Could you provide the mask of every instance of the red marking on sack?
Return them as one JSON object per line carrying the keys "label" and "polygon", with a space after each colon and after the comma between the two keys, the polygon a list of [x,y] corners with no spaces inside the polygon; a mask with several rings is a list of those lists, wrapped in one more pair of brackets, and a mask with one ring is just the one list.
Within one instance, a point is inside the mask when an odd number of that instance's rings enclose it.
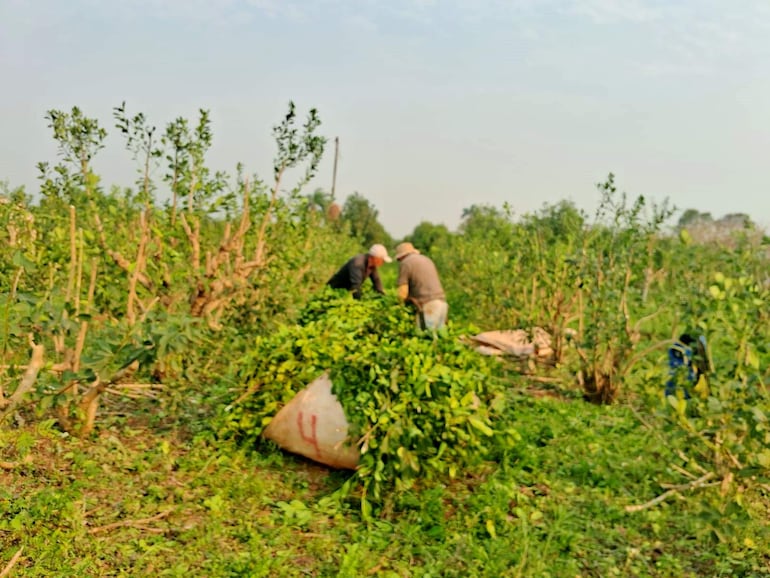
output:
{"label": "red marking on sack", "polygon": [[303,413],[300,411],[297,416],[297,423],[300,435],[303,440],[313,446],[316,450],[316,454],[320,457],[321,453],[317,438],[317,417],[315,414],[311,414],[310,418],[311,424],[311,436],[309,437],[305,435],[303,424]]}

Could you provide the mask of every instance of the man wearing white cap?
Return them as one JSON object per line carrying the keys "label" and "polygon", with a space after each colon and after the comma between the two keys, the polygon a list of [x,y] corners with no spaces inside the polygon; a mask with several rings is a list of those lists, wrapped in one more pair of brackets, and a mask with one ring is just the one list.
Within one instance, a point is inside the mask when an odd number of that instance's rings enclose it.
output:
{"label": "man wearing white cap", "polygon": [[397,245],[395,258],[399,262],[398,291],[398,296],[401,301],[409,301],[417,307],[417,320],[421,328],[436,330],[441,329],[446,323],[448,312],[448,305],[446,301],[444,291],[435,265],[431,259],[421,254],[411,243],[406,242]]}
{"label": "man wearing white cap", "polygon": [[333,288],[351,291],[355,299],[361,299],[362,285],[367,278],[371,279],[374,288],[379,294],[384,294],[383,286],[377,270],[384,263],[389,263],[393,260],[388,256],[387,249],[381,244],[374,244],[366,254],[358,254],[347,261],[326,284]]}

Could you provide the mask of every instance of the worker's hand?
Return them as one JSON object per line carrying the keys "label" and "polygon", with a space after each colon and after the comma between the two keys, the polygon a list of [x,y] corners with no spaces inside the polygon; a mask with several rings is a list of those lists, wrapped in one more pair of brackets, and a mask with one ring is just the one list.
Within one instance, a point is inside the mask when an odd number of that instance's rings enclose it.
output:
{"label": "worker's hand", "polygon": [[409,295],[409,288],[408,284],[403,284],[405,285],[399,285],[397,291],[397,295],[399,300],[403,302],[404,301],[406,301]]}

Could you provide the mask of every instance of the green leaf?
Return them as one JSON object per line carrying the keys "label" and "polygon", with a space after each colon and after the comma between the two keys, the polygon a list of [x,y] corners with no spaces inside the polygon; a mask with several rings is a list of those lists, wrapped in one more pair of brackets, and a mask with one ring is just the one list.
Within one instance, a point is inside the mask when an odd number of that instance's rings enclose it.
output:
{"label": "green leaf", "polygon": [[13,255],[12,260],[13,265],[17,267],[22,268],[28,272],[28,273],[32,273],[36,271],[36,266],[34,262],[30,260],[25,256],[21,250],[16,250]]}
{"label": "green leaf", "polygon": [[369,522],[372,518],[372,508],[370,503],[364,495],[361,500],[361,509],[362,519]]}
{"label": "green leaf", "polygon": [[495,528],[495,524],[493,520],[488,518],[485,523],[486,530],[490,537],[495,538],[497,537],[496,529]]}
{"label": "green leaf", "polygon": [[754,416],[755,421],[758,423],[763,423],[767,422],[767,418],[763,411],[757,407],[753,407],[752,406],[751,411]]}
{"label": "green leaf", "polygon": [[746,355],[746,362],[748,366],[758,371],[760,366],[760,361],[758,356],[755,350],[750,346],[748,345]]}
{"label": "green leaf", "polygon": [[469,417],[468,420],[471,425],[482,433],[487,436],[492,436],[494,433],[494,431],[479,419],[474,417]]}
{"label": "green leaf", "polygon": [[770,469],[770,450],[766,449],[761,451],[756,454],[756,460],[763,468]]}

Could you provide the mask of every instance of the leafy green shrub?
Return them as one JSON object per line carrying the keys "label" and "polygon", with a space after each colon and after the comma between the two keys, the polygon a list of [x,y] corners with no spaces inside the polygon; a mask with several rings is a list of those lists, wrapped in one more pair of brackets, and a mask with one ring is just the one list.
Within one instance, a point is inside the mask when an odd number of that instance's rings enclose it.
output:
{"label": "leafy green shrub", "polygon": [[748,484],[755,475],[766,481],[770,463],[770,435],[767,424],[770,411],[770,399],[766,384],[766,369],[770,361],[766,336],[767,317],[762,308],[767,301],[769,292],[748,276],[729,276],[717,271],[707,290],[693,296],[689,305],[697,330],[708,337],[713,365],[707,391],[696,392],[690,400],[669,398],[675,411],[670,413],[672,431],[688,440],[688,456],[703,468],[713,471],[717,478],[725,480],[725,492],[734,476]]}
{"label": "leafy green shrub", "polygon": [[229,406],[219,432],[253,445],[277,411],[320,374],[328,372],[333,383],[333,391],[343,407],[349,424],[349,438],[360,447],[362,454],[356,476],[363,486],[362,510],[368,510],[367,494],[375,499],[382,497],[382,490],[391,487],[402,490],[412,486],[417,478],[428,480],[441,476],[455,477],[460,469],[490,457],[493,450],[507,447],[516,439],[515,431],[492,424],[504,404],[497,362],[479,355],[461,342],[461,329],[450,326],[437,334],[416,330],[413,317],[392,296],[367,298],[357,301],[328,289],[309,302],[296,325],[286,325],[272,335],[258,337],[251,353],[241,361],[239,379],[248,394]]}

